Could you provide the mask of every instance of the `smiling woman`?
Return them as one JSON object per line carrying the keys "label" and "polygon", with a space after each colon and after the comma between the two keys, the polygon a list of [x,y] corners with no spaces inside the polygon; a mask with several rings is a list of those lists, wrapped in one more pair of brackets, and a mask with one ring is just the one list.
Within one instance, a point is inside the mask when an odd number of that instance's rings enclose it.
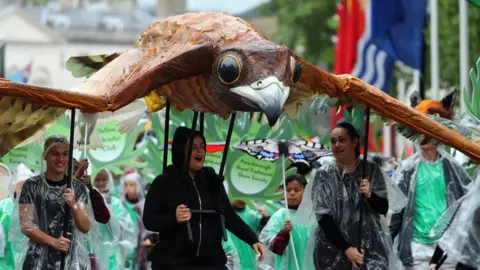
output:
{"label": "smiling woman", "polygon": [[[359,159],[360,153],[359,134],[350,123],[339,123],[331,132],[332,149],[335,159],[334,161],[325,161],[316,173],[311,185],[308,185],[302,203],[306,207],[301,212],[309,213],[313,211],[316,223],[320,228],[314,231],[314,237],[309,248],[313,249],[313,254],[305,254],[314,257],[306,259],[315,264],[316,269],[350,269],[354,266],[365,265],[367,269],[389,269],[389,265],[394,265],[390,235],[382,228],[386,228],[385,216],[390,208],[396,211],[404,206],[405,198],[400,191],[381,170],[375,163],[367,161],[365,174],[368,179],[362,179],[362,167],[363,161]],[[360,218],[358,209],[363,203],[367,209]],[[358,236],[359,223],[362,223],[362,238],[360,244]]]}
{"label": "smiling woman", "polygon": [[[189,141],[192,130],[180,126],[175,132],[172,144],[172,165],[168,166],[163,173],[154,180],[149,190],[146,200],[143,218],[145,227],[150,231],[159,232],[159,236],[162,240],[154,248],[153,252],[149,258],[152,262],[152,269],[200,269],[205,270],[226,269],[226,259],[222,244],[222,224],[218,215],[212,215],[192,214],[192,210],[212,210],[223,214],[225,218],[225,228],[248,244],[263,256],[263,248],[256,235],[235,212],[232,208],[223,185],[223,177],[219,175],[210,167],[204,167],[206,148],[206,142],[204,136],[196,130],[191,151],[191,156],[187,158]],[[190,223],[193,241],[189,241],[187,235],[186,222]],[[186,171],[185,164],[189,165]]]}

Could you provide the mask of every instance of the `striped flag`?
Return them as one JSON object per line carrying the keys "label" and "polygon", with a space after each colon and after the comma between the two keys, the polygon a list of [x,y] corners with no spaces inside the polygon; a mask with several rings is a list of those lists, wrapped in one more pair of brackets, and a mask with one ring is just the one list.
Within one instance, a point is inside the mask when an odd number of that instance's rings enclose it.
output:
{"label": "striped flag", "polygon": [[366,4],[363,9],[365,16],[365,29],[357,45],[357,60],[352,73],[367,82],[388,93],[390,89],[390,81],[393,68],[395,61],[400,61],[414,69],[422,69],[422,56],[423,34],[426,10],[426,0],[371,0],[362,2]]}
{"label": "striped flag", "polygon": [[[426,0],[342,0],[337,10],[340,21],[337,36],[338,41],[336,48],[334,73],[339,74],[350,73],[388,93],[390,89],[390,81],[395,61],[400,61],[415,69],[422,69],[422,56],[423,32],[426,10]],[[338,119],[332,119],[332,126],[336,123]]]}
{"label": "striped flag", "polygon": [[[426,10],[426,0],[342,0],[336,11],[340,20],[337,32],[337,44],[335,54],[335,60],[334,73],[339,74],[350,73],[386,92],[390,92],[391,77],[395,61],[400,61],[415,69],[422,69],[422,56],[423,32]],[[358,129],[363,129],[363,113],[357,112],[352,120]],[[332,113],[331,128],[345,116],[345,108],[338,114]],[[374,131],[371,127],[369,147],[373,150],[373,144],[372,136]]]}

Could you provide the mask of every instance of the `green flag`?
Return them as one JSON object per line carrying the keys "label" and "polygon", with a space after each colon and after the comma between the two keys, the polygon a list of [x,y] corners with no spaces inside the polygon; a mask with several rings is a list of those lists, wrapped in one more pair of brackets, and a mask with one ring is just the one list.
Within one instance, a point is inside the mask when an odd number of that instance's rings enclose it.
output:
{"label": "green flag", "polygon": [[480,0],[467,0],[467,2],[469,2],[471,4],[477,6],[475,7],[480,7]]}

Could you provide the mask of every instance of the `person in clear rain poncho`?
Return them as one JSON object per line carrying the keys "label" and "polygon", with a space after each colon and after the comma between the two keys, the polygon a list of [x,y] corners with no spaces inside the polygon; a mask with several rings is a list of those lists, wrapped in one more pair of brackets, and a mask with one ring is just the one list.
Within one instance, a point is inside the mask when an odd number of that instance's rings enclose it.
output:
{"label": "person in clear rain poncho", "polygon": [[[15,240],[22,232],[29,240],[16,246],[18,251],[23,251],[16,258],[16,266],[26,270],[52,270],[60,269],[62,253],[65,253],[65,269],[82,270],[92,269],[88,248],[88,244],[98,247],[103,245],[97,241],[99,235],[89,198],[88,191],[84,184],[76,180],[71,181],[71,188],[66,188],[68,179],[65,173],[68,166],[69,148],[69,141],[63,136],[54,135],[47,138],[44,144],[44,151],[42,157],[46,164],[46,169],[43,173],[43,161],[40,175],[29,178],[23,185],[12,219],[19,222],[18,226],[12,226],[10,233]],[[65,211],[71,211],[69,222],[70,232],[67,232],[68,238],[63,237],[63,228]],[[87,232],[91,239],[90,243],[86,243]]]}
{"label": "person in clear rain poncho", "polygon": [[12,239],[9,236],[9,232],[11,225],[11,218],[13,213],[15,202],[17,199],[23,184],[26,180],[34,175],[22,162],[16,168],[12,177],[10,181],[9,190],[9,197],[6,198],[0,201],[0,222],[1,226],[0,227],[4,230],[5,244],[3,248],[0,252],[4,254],[0,258],[0,269],[14,269],[15,261],[15,244],[19,239]]}
{"label": "person in clear rain poncho", "polygon": [[222,246],[225,253],[226,259],[227,257],[227,262],[226,264],[227,270],[240,270],[240,259],[236,248],[233,242],[229,236],[227,240],[228,241],[222,241]]}
{"label": "person in clear rain poncho", "polygon": [[133,222],[136,239],[134,248],[129,251],[125,266],[130,269],[134,269],[144,267],[148,264],[147,256],[148,250],[153,245],[152,240],[156,237],[153,237],[154,233],[147,230],[144,226],[142,216],[143,216],[145,200],[144,193],[142,187],[142,176],[136,171],[127,171],[121,182],[120,189],[120,195],[124,205]]}
{"label": "person in clear rain poncho", "polygon": [[4,259],[6,244],[7,241],[3,226],[0,226],[0,260]]}
{"label": "person in clear rain poncho", "polygon": [[88,233],[86,237],[87,250],[88,250],[90,257],[92,269],[102,269],[107,270],[109,266],[108,254],[111,254],[116,247],[118,242],[120,230],[120,225],[118,219],[114,216],[110,215],[110,211],[107,206],[103,196],[97,189],[93,187],[90,176],[87,174],[88,162],[86,159],[79,162],[75,159],[73,159],[73,170],[75,177],[75,179],[81,181],[86,186],[94,215],[99,231],[101,234],[101,238],[97,239],[102,245],[101,247],[95,246],[93,245],[91,240],[92,234]]}
{"label": "person in clear rain poncho", "polygon": [[430,269],[435,269],[437,264],[443,256],[452,257],[458,262],[454,270],[471,270],[480,269],[480,178],[480,174],[477,174],[476,180],[467,194],[451,206],[448,209],[441,217],[430,234],[433,237],[441,237],[430,263]]}
{"label": "person in clear rain poncho", "polygon": [[[398,255],[405,269],[427,269],[438,241],[441,235],[430,236],[430,232],[442,214],[450,206],[467,193],[467,187],[471,183],[471,179],[462,167],[454,158],[444,151],[440,150],[435,142],[420,146],[420,151],[400,163],[391,178],[408,198],[408,202],[405,208],[399,213],[392,215],[390,227],[392,237],[398,244]],[[445,260],[444,267],[454,267],[456,263],[453,256]]]}
{"label": "person in clear rain poncho", "polygon": [[[304,176],[296,174],[287,177],[286,182],[287,190],[288,210],[284,208],[280,208],[269,220],[267,224],[263,229],[260,235],[260,239],[272,254],[268,253],[267,257],[264,261],[272,263],[267,269],[286,270],[292,270],[297,269],[298,262],[298,270],[305,269],[314,269],[313,264],[303,265],[303,261],[305,250],[312,226],[307,226],[298,224],[292,225],[291,219],[295,217],[296,212],[302,200],[305,187],[307,182]],[[288,218],[290,215],[290,221]]]}
{"label": "person in clear rain poncho", "polygon": [[[101,170],[96,174],[94,181],[94,185],[99,192],[103,195],[112,215],[116,217],[119,222],[120,227],[119,238],[119,245],[113,248],[110,254],[103,252],[101,255],[100,259],[104,261],[109,261],[109,270],[115,270],[124,266],[128,252],[129,252],[136,247],[137,236],[134,230],[135,227],[132,219],[130,215],[127,211],[121,200],[113,196],[114,186],[113,178],[109,170]],[[108,229],[103,226],[99,226],[102,233]]]}
{"label": "person in clear rain poncho", "polygon": [[[257,209],[251,209],[244,201],[240,200],[231,200],[232,207],[241,219],[258,235],[269,220],[269,215],[265,208],[257,206]],[[239,268],[243,270],[256,269],[257,261],[255,252],[250,246],[250,245],[243,241],[232,233],[228,231],[228,237],[231,238],[237,250],[240,261],[241,268]]]}
{"label": "person in clear rain poncho", "polygon": [[[328,270],[341,270],[363,265],[368,269],[382,270],[393,269],[396,262],[392,247],[385,216],[389,210],[393,212],[398,211],[405,205],[406,198],[384,172],[374,163],[368,162],[366,168],[366,179],[361,180],[361,174],[363,161],[359,159],[360,151],[359,136],[353,125],[346,123],[339,123],[331,132],[332,151],[335,159],[330,158],[320,159],[321,166],[316,165],[317,170],[314,174],[313,182],[307,185],[302,202],[292,223],[316,226],[305,250],[310,252],[305,253],[304,265],[314,264],[315,269]],[[363,215],[361,245],[359,241],[359,234],[360,208],[362,202],[364,208]],[[357,251],[360,246],[363,252]]]}

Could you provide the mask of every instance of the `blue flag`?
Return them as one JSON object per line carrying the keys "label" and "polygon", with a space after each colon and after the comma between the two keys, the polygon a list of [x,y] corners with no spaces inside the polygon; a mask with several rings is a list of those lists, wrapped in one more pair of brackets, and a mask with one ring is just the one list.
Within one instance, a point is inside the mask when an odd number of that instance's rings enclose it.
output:
{"label": "blue flag", "polygon": [[359,42],[357,49],[357,59],[353,74],[382,90],[389,93],[391,76],[395,61],[400,61],[414,69],[422,69],[422,56],[423,34],[426,11],[426,0],[370,0],[365,9],[365,30]]}

